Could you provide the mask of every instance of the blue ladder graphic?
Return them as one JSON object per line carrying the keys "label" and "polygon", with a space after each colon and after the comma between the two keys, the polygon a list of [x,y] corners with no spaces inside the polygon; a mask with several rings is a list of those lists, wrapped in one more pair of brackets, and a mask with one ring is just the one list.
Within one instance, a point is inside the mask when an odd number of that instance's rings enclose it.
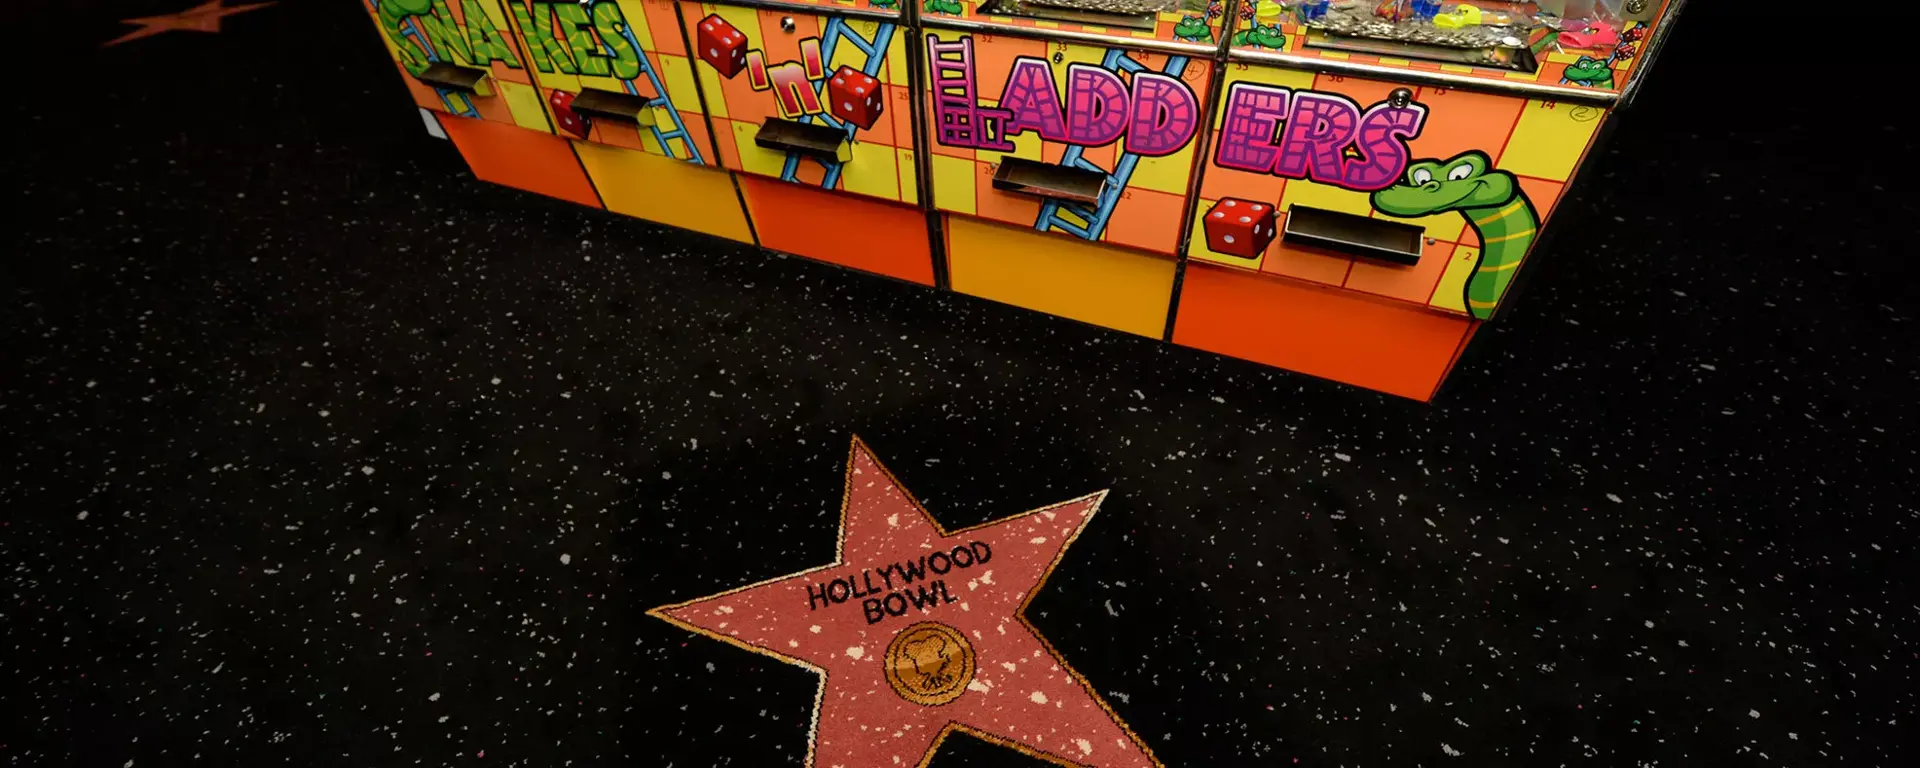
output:
{"label": "blue ladder graphic", "polygon": [[[455,115],[472,118],[480,118],[477,108],[465,94],[442,88],[433,88],[446,108]],[[406,18],[403,27],[402,36],[411,39],[427,52],[429,60],[436,62],[442,60],[431,44],[421,32],[416,18]],[[377,16],[379,12],[377,0],[368,0],[369,5]]]}
{"label": "blue ladder graphic", "polygon": [[[1042,232],[1057,229],[1087,240],[1099,240],[1140,159],[1140,155],[1124,152],[1118,155],[1114,169],[1110,172],[1083,158],[1085,148],[1075,145],[1065,151],[1059,164],[1102,174],[1107,178],[1096,207],[1091,209],[1079,204],[1049,199],[1043,204],[1036,220],[1035,229]],[[1116,73],[1124,72],[1130,75],[1149,70],[1120,49],[1108,49],[1101,67]],[[1177,78],[1181,76],[1188,62],[1185,56],[1170,56],[1162,74]],[[1079,219],[1078,224],[1064,217],[1063,212]]]}
{"label": "blue ladder graphic", "polygon": [[[850,27],[847,20],[836,17],[829,20],[822,35],[820,46],[823,67],[831,67],[835,50],[843,37],[867,56],[860,71],[870,77],[877,77],[884,62],[884,57],[895,30],[895,25],[890,23],[879,24],[871,41],[864,39]],[[844,131],[847,141],[851,141],[859,129],[857,125],[840,120],[830,114],[808,114],[800,117],[800,121],[811,123],[816,117],[827,125]],[[826,170],[820,187],[828,189],[837,187],[844,164],[837,161],[831,162],[813,158]],[[789,152],[780,177],[783,181],[796,182],[802,155]],[[829,77],[816,84],[816,92],[824,96]]]}
{"label": "blue ladder graphic", "polygon": [[[666,157],[685,160],[700,165],[706,164],[696,144],[691,138],[677,108],[672,104],[664,87],[645,50],[635,38],[630,25],[623,24],[621,30],[622,35],[638,55],[641,70],[647,77],[656,96],[646,103],[649,108],[659,108],[664,107],[674,126],[673,130],[663,132],[658,125],[647,126]],[[670,139],[681,141],[689,156],[685,158],[679,158],[669,144]],[[630,95],[641,95],[631,80],[621,80],[624,90]],[[610,58],[615,53],[613,47],[603,40],[602,44]]]}

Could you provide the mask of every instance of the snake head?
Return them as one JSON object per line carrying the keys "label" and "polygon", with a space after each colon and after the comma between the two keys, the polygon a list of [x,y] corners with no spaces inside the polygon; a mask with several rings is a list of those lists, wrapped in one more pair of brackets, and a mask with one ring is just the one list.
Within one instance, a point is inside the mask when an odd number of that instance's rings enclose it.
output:
{"label": "snake head", "polygon": [[1411,164],[1400,183],[1373,193],[1371,199],[1374,208],[1389,215],[1403,217],[1424,216],[1452,210],[1503,205],[1517,194],[1517,181],[1512,174],[1493,169],[1490,158],[1482,151],[1471,150],[1447,160],[1422,160]]}

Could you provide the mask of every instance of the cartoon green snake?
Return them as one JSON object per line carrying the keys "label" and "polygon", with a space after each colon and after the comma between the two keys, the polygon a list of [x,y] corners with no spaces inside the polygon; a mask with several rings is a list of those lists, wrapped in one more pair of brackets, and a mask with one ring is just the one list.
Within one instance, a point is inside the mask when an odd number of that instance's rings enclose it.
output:
{"label": "cartoon green snake", "polygon": [[1173,30],[1173,35],[1176,39],[1197,42],[1213,42],[1212,32],[1204,18],[1198,15],[1185,15],[1177,23]]}
{"label": "cartoon green snake", "polygon": [[1482,320],[1489,318],[1538,232],[1538,215],[1513,174],[1494,169],[1488,155],[1475,149],[1443,161],[1428,158],[1409,165],[1404,182],[1372,193],[1372,207],[1390,216],[1412,218],[1457,210],[1481,239],[1481,251],[1473,272],[1464,289],[1464,302],[1471,316]]}
{"label": "cartoon green snake", "polygon": [[1286,46],[1286,36],[1278,25],[1260,25],[1256,23],[1253,27],[1234,34],[1230,41],[1231,45],[1238,47],[1251,46],[1257,48],[1265,48],[1275,50],[1284,50]]}
{"label": "cartoon green snake", "polygon": [[424,72],[430,63],[430,58],[419,43],[406,35],[401,25],[410,17],[428,15],[431,11],[431,0],[378,0],[378,19],[383,32],[395,43],[402,66],[410,73],[416,76]]}
{"label": "cartoon green snake", "polygon": [[1612,89],[1615,85],[1612,59],[1603,60],[1588,56],[1581,56],[1573,63],[1567,66],[1563,75],[1563,82],[1589,87]]}

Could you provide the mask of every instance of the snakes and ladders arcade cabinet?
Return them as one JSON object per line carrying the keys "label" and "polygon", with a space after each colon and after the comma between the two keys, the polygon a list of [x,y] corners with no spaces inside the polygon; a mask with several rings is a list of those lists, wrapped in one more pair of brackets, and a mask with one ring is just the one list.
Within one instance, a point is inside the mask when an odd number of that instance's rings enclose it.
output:
{"label": "snakes and ladders arcade cabinet", "polygon": [[1501,314],[1568,189],[1617,110],[1630,103],[1683,0],[1560,0],[1460,3],[1419,0],[602,0],[359,0],[375,22],[431,132],[449,138],[480,178],[691,230],[1412,398],[1431,399],[1477,329]]}
{"label": "snakes and ladders arcade cabinet", "polygon": [[762,246],[931,286],[936,284],[934,259],[921,200],[909,70],[911,33],[897,0],[807,0],[777,4],[737,1],[726,3],[681,2],[683,24],[698,53],[701,82],[724,164],[733,171]]}
{"label": "snakes and ladders arcade cabinet", "polygon": [[1417,398],[1430,397],[1479,325],[1497,315],[1548,221],[1615,108],[1630,96],[1678,2],[1647,0],[1562,0],[1533,3],[1317,2],[1242,4],[1234,15],[1202,182],[1190,203],[1194,214],[1174,341]]}
{"label": "snakes and ladders arcade cabinet", "polygon": [[1198,2],[1121,0],[922,0],[919,51],[927,60],[923,107],[928,115],[931,196],[953,290],[1156,338],[1164,336],[1174,305],[1188,196],[1196,176],[1222,20],[1205,18]]}

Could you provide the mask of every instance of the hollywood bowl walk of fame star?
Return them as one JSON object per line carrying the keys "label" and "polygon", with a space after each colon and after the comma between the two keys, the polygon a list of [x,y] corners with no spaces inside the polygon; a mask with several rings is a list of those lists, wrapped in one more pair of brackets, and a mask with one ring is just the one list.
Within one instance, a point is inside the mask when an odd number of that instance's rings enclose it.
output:
{"label": "hollywood bowl walk of fame star", "polygon": [[812,768],[858,768],[927,765],[946,736],[956,730],[1062,765],[1096,768],[1156,768],[1162,765],[1143,742],[1025,618],[1025,609],[1100,506],[1104,491],[962,530],[944,530],[856,437],[850,449],[836,562],[648,612],[685,629],[809,669],[820,676],[806,765]]}

